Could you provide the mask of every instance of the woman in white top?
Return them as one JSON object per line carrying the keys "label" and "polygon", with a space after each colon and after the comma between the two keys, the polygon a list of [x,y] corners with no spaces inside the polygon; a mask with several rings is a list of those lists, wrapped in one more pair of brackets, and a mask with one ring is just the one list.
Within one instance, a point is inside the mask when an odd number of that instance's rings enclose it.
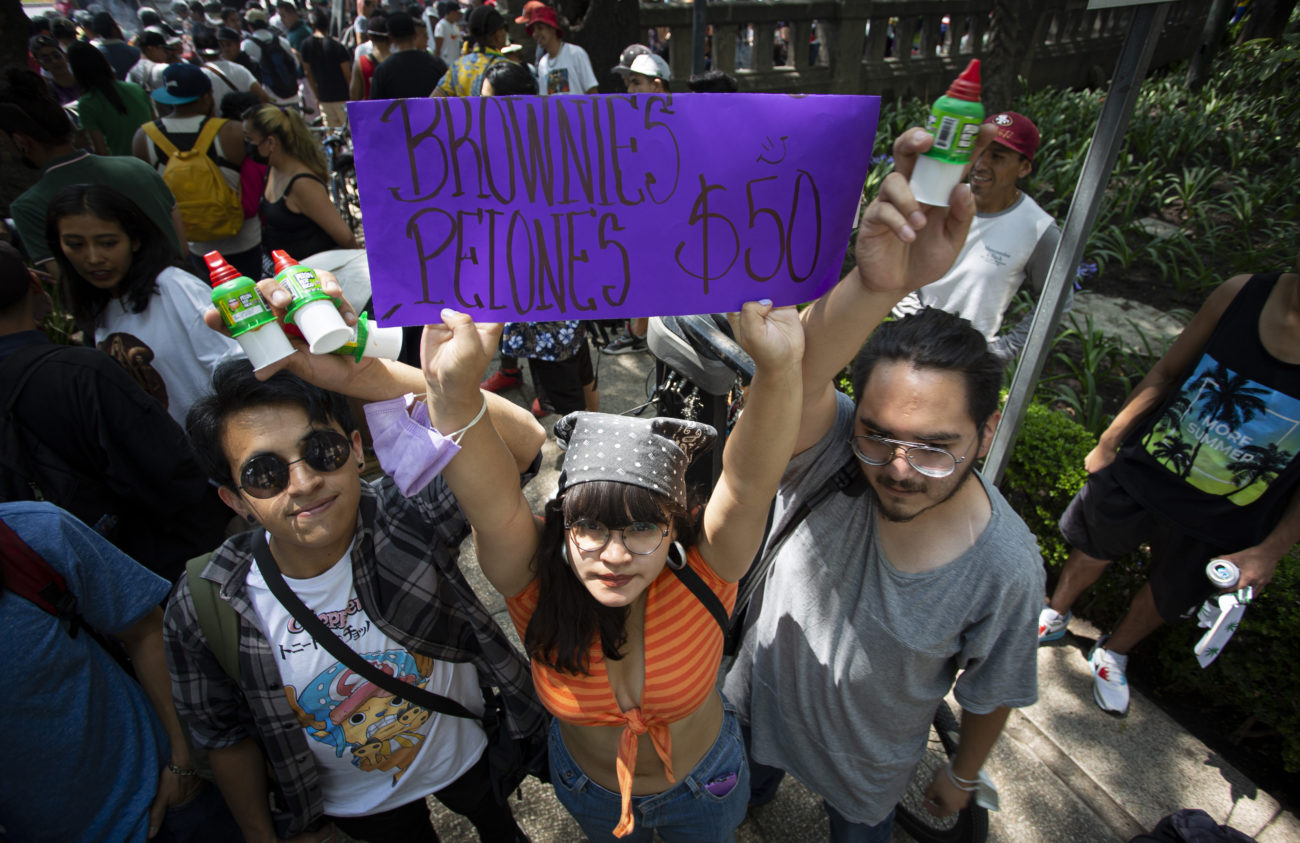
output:
{"label": "woman in white top", "polygon": [[168,413],[183,427],[188,407],[210,390],[211,374],[222,360],[243,353],[235,341],[205,328],[202,315],[211,304],[210,286],[188,272],[174,260],[172,242],[127,196],[101,185],[74,185],[61,190],[51,201],[47,215],[46,237],[60,267],[68,306],[80,329],[101,345],[114,333],[130,334],[153,350],[152,366],[164,382]]}

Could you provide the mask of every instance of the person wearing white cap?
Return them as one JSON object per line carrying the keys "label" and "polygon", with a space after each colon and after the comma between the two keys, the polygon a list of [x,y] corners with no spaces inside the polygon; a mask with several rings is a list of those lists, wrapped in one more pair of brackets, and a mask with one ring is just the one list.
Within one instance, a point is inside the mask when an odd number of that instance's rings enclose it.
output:
{"label": "person wearing white cap", "polygon": [[671,72],[668,63],[661,57],[647,50],[647,52],[636,55],[628,66],[620,65],[614,68],[614,72],[622,77],[629,93],[668,93],[670,89]]}
{"label": "person wearing white cap", "polygon": [[[671,72],[667,62],[643,44],[633,44],[621,51],[620,64],[612,70],[621,77],[629,93],[669,93]],[[648,319],[643,317],[629,320],[622,335],[615,338],[600,349],[604,354],[621,354],[644,350],[646,346],[645,336],[648,329]]]}

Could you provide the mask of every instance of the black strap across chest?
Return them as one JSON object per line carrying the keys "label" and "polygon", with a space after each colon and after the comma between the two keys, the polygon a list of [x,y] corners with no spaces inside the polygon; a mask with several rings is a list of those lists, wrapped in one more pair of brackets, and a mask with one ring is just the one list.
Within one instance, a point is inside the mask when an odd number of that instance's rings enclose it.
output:
{"label": "black strap across chest", "polygon": [[271,593],[311,637],[318,644],[342,664],[368,681],[388,692],[435,712],[482,722],[484,718],[475,714],[457,701],[405,682],[373,665],[348,646],[321,621],[286,583],[273,558],[263,532],[259,530],[254,538],[253,550],[254,560]]}

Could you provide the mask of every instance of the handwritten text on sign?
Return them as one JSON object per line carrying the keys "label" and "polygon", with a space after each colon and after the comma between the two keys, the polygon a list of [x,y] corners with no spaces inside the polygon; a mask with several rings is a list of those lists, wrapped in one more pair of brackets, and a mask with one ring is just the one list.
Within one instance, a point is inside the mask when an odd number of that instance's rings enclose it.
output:
{"label": "handwritten text on sign", "polygon": [[758,297],[785,304],[811,300],[826,289],[839,273],[858,197],[868,168],[879,104],[874,96],[680,95],[437,98],[349,103],[375,310],[384,325],[435,322],[443,306],[465,311],[484,321],[529,321],[730,311]]}

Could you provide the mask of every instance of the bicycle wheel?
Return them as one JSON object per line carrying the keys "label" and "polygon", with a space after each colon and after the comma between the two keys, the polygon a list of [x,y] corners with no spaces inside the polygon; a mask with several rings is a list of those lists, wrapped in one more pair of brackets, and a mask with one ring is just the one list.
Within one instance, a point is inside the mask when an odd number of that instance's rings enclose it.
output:
{"label": "bicycle wheel", "polygon": [[896,823],[919,843],[984,843],[988,834],[988,811],[971,801],[966,808],[951,816],[942,818],[934,816],[923,805],[925,791],[936,772],[941,770],[948,762],[957,745],[958,721],[946,701],[940,701],[930,732],[927,747],[911,783],[897,806]]}
{"label": "bicycle wheel", "polygon": [[355,169],[352,155],[342,155],[337,161],[330,182],[330,191],[331,197],[339,212],[351,231],[358,236],[361,232],[359,201],[357,194]]}

